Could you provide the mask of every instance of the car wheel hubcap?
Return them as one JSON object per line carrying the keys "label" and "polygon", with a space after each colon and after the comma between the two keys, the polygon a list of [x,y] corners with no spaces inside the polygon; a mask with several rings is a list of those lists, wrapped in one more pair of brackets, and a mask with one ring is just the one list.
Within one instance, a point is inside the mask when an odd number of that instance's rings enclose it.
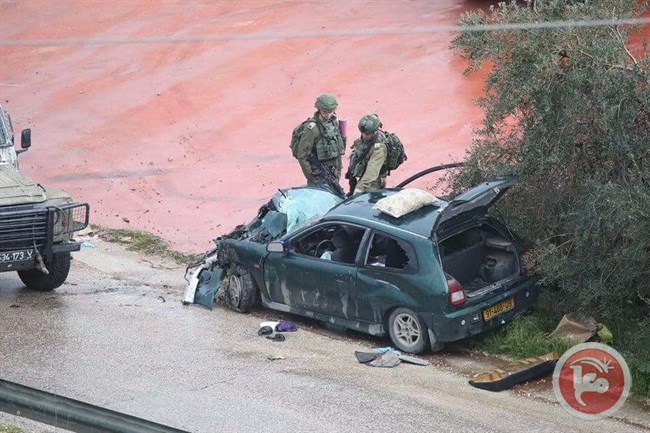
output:
{"label": "car wheel hubcap", "polygon": [[420,338],[421,333],[419,325],[416,319],[410,315],[406,314],[402,314],[397,317],[394,323],[394,331],[396,336],[399,341],[408,346],[414,345]]}
{"label": "car wheel hubcap", "polygon": [[231,304],[234,308],[239,306],[240,297],[242,286],[241,280],[237,275],[232,275],[229,282],[229,288]]}

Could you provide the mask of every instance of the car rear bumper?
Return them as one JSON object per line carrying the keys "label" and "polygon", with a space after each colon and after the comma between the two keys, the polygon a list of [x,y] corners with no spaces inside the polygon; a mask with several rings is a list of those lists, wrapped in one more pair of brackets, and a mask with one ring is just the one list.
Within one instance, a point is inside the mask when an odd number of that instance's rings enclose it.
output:
{"label": "car rear bumper", "polygon": [[[438,342],[450,342],[476,335],[502,325],[510,321],[531,308],[536,304],[539,293],[538,278],[533,276],[525,279],[515,286],[500,294],[489,298],[484,301],[465,308],[458,309],[451,313],[440,316],[435,314],[423,317],[428,327],[433,331]],[[496,315],[485,321],[486,310],[512,299],[514,300],[514,308]]]}

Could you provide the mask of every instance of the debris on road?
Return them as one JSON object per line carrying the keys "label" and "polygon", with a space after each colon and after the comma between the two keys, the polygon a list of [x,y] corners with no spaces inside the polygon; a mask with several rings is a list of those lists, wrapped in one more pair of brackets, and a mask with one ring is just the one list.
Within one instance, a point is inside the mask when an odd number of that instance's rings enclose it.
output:
{"label": "debris on road", "polygon": [[276,324],[276,325],[274,329],[278,332],[293,332],[297,331],[297,326],[292,322],[283,320]]}
{"label": "debris on road", "polygon": [[260,336],[271,335],[273,332],[273,328],[269,326],[263,326],[258,329],[258,335]]}
{"label": "debris on road", "polygon": [[604,324],[598,323],[591,317],[581,315],[572,313],[569,313],[564,315],[558,324],[555,330],[549,334],[549,337],[566,339],[575,344],[579,344],[589,341],[599,341],[605,344],[611,344],[613,341],[613,334]]}
{"label": "debris on road", "polygon": [[554,338],[561,338],[566,339],[576,344],[583,343],[592,338],[598,331],[598,324],[593,318],[570,313],[564,315],[558,324],[555,330],[549,334],[549,337]]}
{"label": "debris on road", "polygon": [[364,363],[371,366],[380,367],[393,367],[399,365],[402,361],[413,364],[425,366],[430,365],[430,362],[410,355],[405,355],[391,347],[382,348],[374,349],[370,352],[355,351],[355,355],[359,363]]}
{"label": "debris on road", "polygon": [[282,360],[286,359],[286,357],[282,355],[271,355],[266,358],[269,360],[274,361],[278,360]]}
{"label": "debris on road", "polygon": [[417,365],[426,366],[430,365],[430,362],[426,360],[412,356],[408,355],[400,354],[399,356],[401,361]]}
{"label": "debris on road", "polygon": [[477,388],[492,391],[500,391],[512,388],[515,385],[541,376],[552,372],[559,358],[559,354],[551,352],[542,356],[526,358],[513,361],[503,369],[498,368],[488,372],[474,374],[468,383]]}

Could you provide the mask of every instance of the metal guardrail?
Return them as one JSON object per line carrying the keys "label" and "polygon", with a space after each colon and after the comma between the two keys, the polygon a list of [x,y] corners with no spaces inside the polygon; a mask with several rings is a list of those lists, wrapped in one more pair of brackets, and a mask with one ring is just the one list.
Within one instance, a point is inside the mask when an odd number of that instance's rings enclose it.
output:
{"label": "metal guardrail", "polygon": [[174,428],[83,402],[4,380],[0,379],[0,411],[23,417],[70,431],[88,433],[188,433],[187,431]]}

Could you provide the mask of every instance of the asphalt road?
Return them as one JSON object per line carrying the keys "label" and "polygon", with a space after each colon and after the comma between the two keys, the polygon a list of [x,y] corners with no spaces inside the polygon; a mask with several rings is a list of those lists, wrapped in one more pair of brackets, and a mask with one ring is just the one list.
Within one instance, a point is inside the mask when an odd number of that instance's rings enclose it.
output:
{"label": "asphalt road", "polygon": [[[496,360],[454,349],[425,357],[433,363],[426,367],[402,364],[394,368],[372,368],[357,362],[353,351],[386,346],[388,341],[355,334],[339,334],[325,330],[318,324],[293,318],[300,328],[283,342],[272,342],[256,335],[260,322],[279,318],[268,310],[259,310],[247,316],[219,307],[212,311],[196,306],[183,306],[180,301],[184,284],[182,267],[156,259],[138,256],[115,244],[94,241],[94,246],[77,253],[68,283],[51,293],[28,292],[14,274],[0,274],[0,377],[9,380],[193,432],[383,432],[406,431],[465,432],[650,432],[650,415],[629,402],[611,419],[589,423],[569,414],[557,404],[548,379],[500,393],[477,390],[468,385],[469,374],[492,369]],[[12,421],[31,431],[62,431],[2,414],[0,421]],[[267,357],[280,354],[286,359],[271,361]]]}

